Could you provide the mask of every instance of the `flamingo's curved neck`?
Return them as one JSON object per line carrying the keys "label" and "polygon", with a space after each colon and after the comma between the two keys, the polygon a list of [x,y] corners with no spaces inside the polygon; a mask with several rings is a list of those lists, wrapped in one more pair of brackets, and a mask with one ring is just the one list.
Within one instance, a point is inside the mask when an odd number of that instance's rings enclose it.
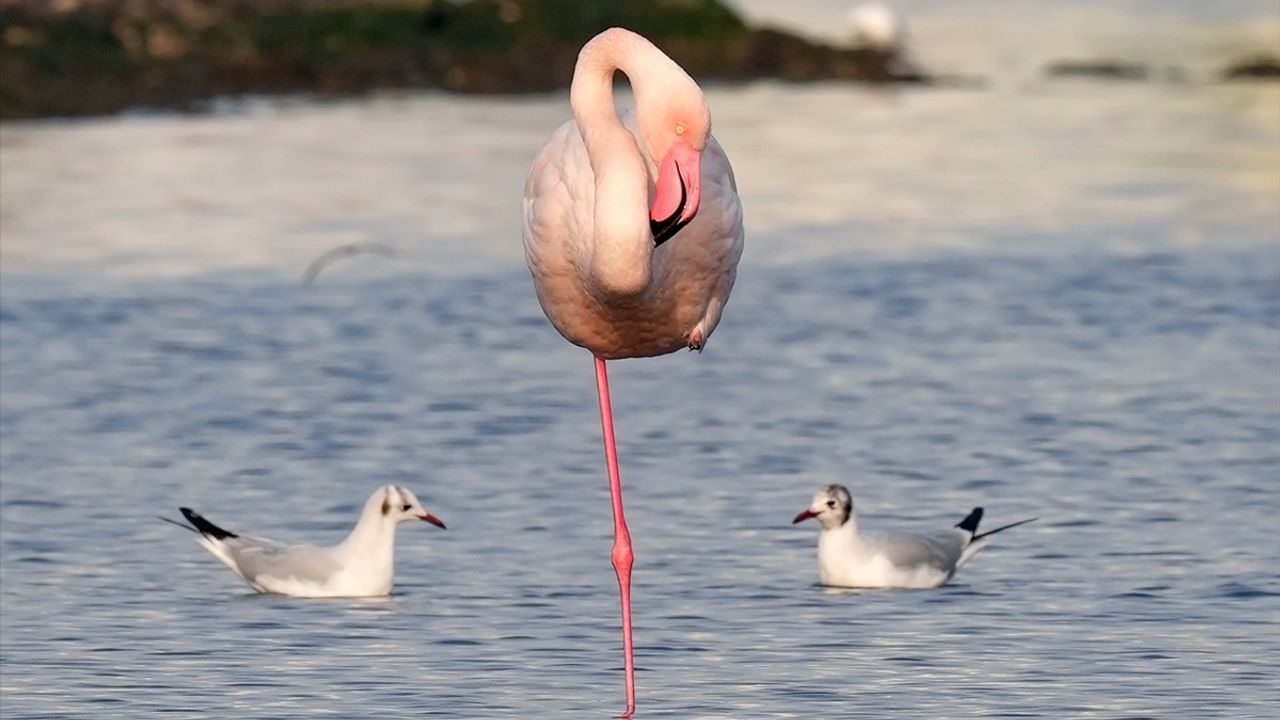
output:
{"label": "flamingo's curved neck", "polygon": [[[646,41],[628,33],[610,32],[599,35],[586,45],[580,53],[571,87],[570,98],[575,118],[586,147],[595,181],[592,255],[588,263],[589,279],[594,287],[607,297],[624,298],[642,294],[650,284],[653,241],[649,226],[649,203],[651,162],[647,160],[636,138],[619,120],[613,100],[613,76],[618,70],[627,75],[639,99],[643,94],[639,89],[649,81],[655,55],[669,63],[666,57]],[[647,111],[637,99],[637,116]]]}

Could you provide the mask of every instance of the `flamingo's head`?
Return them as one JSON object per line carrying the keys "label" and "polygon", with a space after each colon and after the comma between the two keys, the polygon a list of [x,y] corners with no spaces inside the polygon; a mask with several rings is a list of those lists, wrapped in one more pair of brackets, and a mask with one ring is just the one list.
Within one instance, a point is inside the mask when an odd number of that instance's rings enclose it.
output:
{"label": "flamingo's head", "polygon": [[406,487],[389,484],[376,491],[366,505],[366,513],[377,512],[384,520],[395,524],[414,519],[427,522],[443,529],[445,525],[439,518],[426,511],[412,492]]}
{"label": "flamingo's head", "polygon": [[661,245],[691,221],[698,211],[701,197],[700,176],[701,155],[710,138],[711,124],[709,107],[701,91],[690,77],[672,63],[675,71],[657,88],[651,86],[637,87],[637,102],[640,127],[646,145],[657,169],[654,198],[650,208],[650,223],[655,245]]}
{"label": "flamingo's head", "polygon": [[809,507],[795,516],[793,524],[815,517],[825,531],[845,524],[851,516],[853,511],[853,499],[848,489],[841,485],[834,484],[821,489],[815,494]]}

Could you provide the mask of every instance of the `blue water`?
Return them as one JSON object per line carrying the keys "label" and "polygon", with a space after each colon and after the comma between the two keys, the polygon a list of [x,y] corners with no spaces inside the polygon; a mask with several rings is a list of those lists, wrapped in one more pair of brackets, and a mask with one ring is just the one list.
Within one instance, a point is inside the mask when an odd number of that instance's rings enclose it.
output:
{"label": "blue water", "polygon": [[[706,353],[616,364],[614,382],[630,517],[637,546],[636,596],[639,679],[645,716],[1266,717],[1274,711],[1278,684],[1280,377],[1276,376],[1280,266],[1272,248],[1228,253],[1072,256],[1048,260],[969,255],[744,269],[732,310]],[[521,270],[482,276],[401,275],[308,288],[251,274],[84,289],[10,277],[3,310],[3,600],[6,717],[188,715],[197,708],[212,716],[581,717],[617,711],[620,685],[608,508],[588,360],[546,327]],[[411,485],[451,529],[402,528],[397,591],[389,601],[304,601],[252,595],[181,532],[152,518],[187,503],[229,526],[319,542],[341,536],[367,492],[385,481]],[[870,524],[950,524],[981,503],[993,524],[1039,514],[1041,522],[1006,534],[939,592],[827,592],[816,586],[812,528],[787,524],[816,486],[837,480],[852,487]]]}
{"label": "blue water", "polygon": [[[726,317],[703,353],[614,363],[612,378],[628,513],[636,546],[635,615],[641,718],[1275,718],[1280,708],[1280,118],[1277,88],[1059,86],[885,95],[829,86],[762,85],[712,90],[718,134],[737,166],[749,241]],[[6,718],[609,717],[623,706],[616,586],[608,555],[612,528],[589,356],[560,339],[541,315],[519,252],[517,197],[529,159],[565,110],[563,95],[515,101],[423,95],[326,104],[261,102],[200,118],[148,117],[6,126],[1,137],[3,257],[0,291],[0,713]],[[310,601],[255,595],[182,531],[155,519],[187,504],[233,530],[313,544],[337,541],[376,485],[407,484],[450,528],[401,527],[395,595],[387,599]],[[816,488],[836,481],[851,487],[868,527],[947,527],[981,504],[991,527],[1036,515],[1040,521],[1005,533],[938,591],[853,592],[818,587],[814,527],[789,525]],[[306,287],[298,279],[309,258],[338,243],[388,242],[401,256],[349,258]]]}

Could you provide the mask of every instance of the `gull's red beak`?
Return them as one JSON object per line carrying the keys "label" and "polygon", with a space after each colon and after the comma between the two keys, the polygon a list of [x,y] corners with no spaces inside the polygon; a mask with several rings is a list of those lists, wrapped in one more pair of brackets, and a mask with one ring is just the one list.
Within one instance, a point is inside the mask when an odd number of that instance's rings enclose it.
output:
{"label": "gull's red beak", "polygon": [[793,525],[808,519],[817,517],[817,513],[808,509],[797,514],[793,520]]}
{"label": "gull's red beak", "polygon": [[418,515],[418,518],[424,521],[434,525],[442,529],[446,529],[445,523],[436,516],[430,514]]}
{"label": "gull's red beak", "polygon": [[700,203],[700,164],[701,154],[681,137],[676,140],[661,162],[655,190],[655,196],[650,215],[651,230],[655,245],[660,245],[670,238],[691,221],[698,211]]}

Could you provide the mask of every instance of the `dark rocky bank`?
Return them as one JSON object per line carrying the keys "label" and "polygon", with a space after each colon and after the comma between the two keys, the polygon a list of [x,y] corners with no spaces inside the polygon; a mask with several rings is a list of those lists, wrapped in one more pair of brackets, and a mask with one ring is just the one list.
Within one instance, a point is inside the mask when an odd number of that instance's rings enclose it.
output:
{"label": "dark rocky bank", "polygon": [[751,27],[719,0],[473,0],[458,3],[448,0],[0,0],[0,119],[107,114],[133,107],[199,109],[209,99],[226,96],[298,92],[340,97],[379,89],[434,88],[463,93],[527,93],[567,87],[579,47],[601,29],[619,24],[648,36],[700,81],[744,81],[767,78],[795,81],[927,82],[923,73],[898,71],[892,58],[870,51],[824,45],[777,29]]}

